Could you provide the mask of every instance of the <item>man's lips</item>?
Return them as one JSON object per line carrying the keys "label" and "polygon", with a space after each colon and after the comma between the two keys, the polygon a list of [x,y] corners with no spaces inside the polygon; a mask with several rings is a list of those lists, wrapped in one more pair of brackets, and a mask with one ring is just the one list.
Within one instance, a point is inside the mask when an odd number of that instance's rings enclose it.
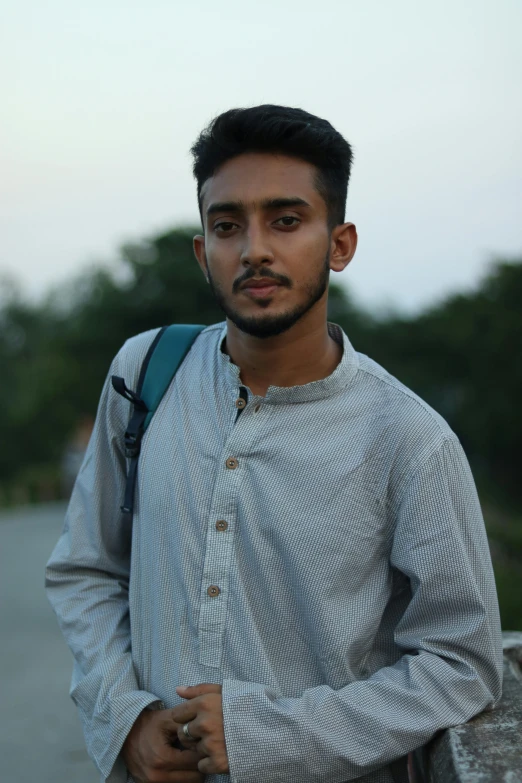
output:
{"label": "man's lips", "polygon": [[242,284],[241,289],[249,288],[256,288],[280,285],[277,281],[269,278],[262,279],[251,279]]}
{"label": "man's lips", "polygon": [[272,295],[279,286],[281,285],[275,281],[270,280],[256,281],[251,280],[244,284],[241,288],[247,294],[255,298],[260,298]]}

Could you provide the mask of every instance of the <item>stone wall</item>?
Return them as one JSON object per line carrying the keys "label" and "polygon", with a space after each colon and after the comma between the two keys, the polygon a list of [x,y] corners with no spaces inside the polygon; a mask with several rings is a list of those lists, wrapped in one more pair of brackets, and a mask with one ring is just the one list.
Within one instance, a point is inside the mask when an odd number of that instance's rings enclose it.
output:
{"label": "stone wall", "polygon": [[504,658],[504,676],[503,695],[500,703],[494,710],[484,712],[465,724],[453,727],[439,734],[417,757],[418,765],[417,780],[427,783],[522,783],[522,632],[505,632],[503,636]]}

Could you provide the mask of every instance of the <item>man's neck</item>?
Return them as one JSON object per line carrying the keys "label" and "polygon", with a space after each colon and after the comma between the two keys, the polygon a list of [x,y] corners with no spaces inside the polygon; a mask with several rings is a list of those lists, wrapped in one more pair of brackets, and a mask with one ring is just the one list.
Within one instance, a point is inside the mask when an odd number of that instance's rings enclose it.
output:
{"label": "man's neck", "polygon": [[329,335],[327,323],[323,323],[312,331],[296,330],[291,329],[281,335],[265,339],[256,338],[242,332],[227,320],[227,335],[223,349],[240,369],[241,382],[257,395],[264,397],[269,386],[289,387],[304,384],[325,378],[332,373],[342,358],[343,348]]}

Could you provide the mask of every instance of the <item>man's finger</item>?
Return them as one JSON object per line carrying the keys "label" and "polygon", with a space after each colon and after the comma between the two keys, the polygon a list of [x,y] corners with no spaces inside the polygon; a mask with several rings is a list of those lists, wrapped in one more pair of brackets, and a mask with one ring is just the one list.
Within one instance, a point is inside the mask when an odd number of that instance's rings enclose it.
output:
{"label": "man's finger", "polygon": [[214,771],[214,766],[213,762],[210,757],[206,757],[198,762],[198,770],[202,773],[206,775],[213,774],[215,770]]}
{"label": "man's finger", "polygon": [[198,731],[193,724],[189,724],[189,731],[191,735],[190,737],[186,736],[183,730],[185,724],[179,726],[178,731],[178,738],[183,744],[188,743],[187,747],[193,748],[195,742],[199,742],[201,738]]}
{"label": "man's finger", "polygon": [[[169,735],[168,744],[174,749],[181,751],[187,750],[196,751],[193,740],[191,740],[180,733],[178,728],[175,735],[172,735],[169,729]],[[179,724],[175,724],[176,726]]]}
{"label": "man's finger", "polygon": [[206,693],[222,693],[222,684],[203,683],[192,686],[180,686],[176,687],[176,693],[186,699],[191,699]]}
{"label": "man's finger", "polygon": [[169,718],[173,721],[179,724],[183,724],[192,720],[198,715],[198,703],[187,701],[174,707],[169,710]]}
{"label": "man's finger", "polygon": [[217,774],[229,774],[229,768],[227,763],[220,764],[218,760],[210,756],[207,756],[201,760],[198,764],[198,770],[202,773],[206,775]]}

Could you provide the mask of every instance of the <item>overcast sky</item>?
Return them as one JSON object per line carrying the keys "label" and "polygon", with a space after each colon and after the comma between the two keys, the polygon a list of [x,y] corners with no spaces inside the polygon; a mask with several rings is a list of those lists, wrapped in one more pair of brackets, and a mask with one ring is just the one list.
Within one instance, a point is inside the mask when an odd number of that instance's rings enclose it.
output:
{"label": "overcast sky", "polygon": [[1,270],[15,275],[33,296],[96,261],[111,262],[123,242],[146,237],[177,224],[197,221],[197,207],[188,149],[201,129],[214,115],[229,108],[269,102],[297,106],[329,119],[354,147],[355,157],[346,218],[357,224],[360,247],[346,271],[331,278],[346,284],[362,303],[414,310],[451,292],[475,286],[493,256],[522,256],[522,2],[518,0],[351,0],[234,2],[157,0],[10,0],[2,14],[2,163]]}

